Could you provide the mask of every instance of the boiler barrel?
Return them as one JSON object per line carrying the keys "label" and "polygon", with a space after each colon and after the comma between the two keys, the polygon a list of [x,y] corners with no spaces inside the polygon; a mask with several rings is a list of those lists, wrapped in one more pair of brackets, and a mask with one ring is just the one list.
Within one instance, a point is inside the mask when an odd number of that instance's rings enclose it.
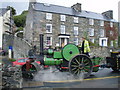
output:
{"label": "boiler barrel", "polygon": [[63,60],[61,59],[57,60],[59,59],[47,58],[45,56],[44,61],[44,65],[59,65],[63,63]]}

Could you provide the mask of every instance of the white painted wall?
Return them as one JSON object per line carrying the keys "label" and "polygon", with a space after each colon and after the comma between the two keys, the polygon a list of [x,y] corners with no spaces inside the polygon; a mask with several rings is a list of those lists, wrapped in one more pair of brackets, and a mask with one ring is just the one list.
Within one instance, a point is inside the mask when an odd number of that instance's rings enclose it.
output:
{"label": "white painted wall", "polygon": [[4,17],[0,16],[0,48],[2,48],[2,39],[3,35],[2,37],[3,33],[3,18]]}
{"label": "white painted wall", "polygon": [[118,3],[118,20],[120,23],[120,0]]}

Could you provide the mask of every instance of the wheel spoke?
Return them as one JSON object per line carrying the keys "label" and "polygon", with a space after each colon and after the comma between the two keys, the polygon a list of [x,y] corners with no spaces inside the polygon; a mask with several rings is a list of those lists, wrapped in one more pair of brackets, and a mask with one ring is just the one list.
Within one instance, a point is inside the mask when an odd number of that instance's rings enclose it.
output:
{"label": "wheel spoke", "polygon": [[77,70],[73,73],[74,75],[77,71]]}
{"label": "wheel spoke", "polygon": [[78,64],[76,62],[72,62],[74,64]]}
{"label": "wheel spoke", "polygon": [[73,71],[78,68],[73,68],[72,71]]}
{"label": "wheel spoke", "polygon": [[85,66],[89,65],[89,62],[88,62],[84,64]]}
{"label": "wheel spoke", "polygon": [[73,65],[70,66],[74,67],[78,67],[79,66]]}
{"label": "wheel spoke", "polygon": [[81,63],[83,63],[84,59],[83,58],[85,57],[83,57]]}
{"label": "wheel spoke", "polygon": [[75,59],[78,64],[80,64],[76,58]]}

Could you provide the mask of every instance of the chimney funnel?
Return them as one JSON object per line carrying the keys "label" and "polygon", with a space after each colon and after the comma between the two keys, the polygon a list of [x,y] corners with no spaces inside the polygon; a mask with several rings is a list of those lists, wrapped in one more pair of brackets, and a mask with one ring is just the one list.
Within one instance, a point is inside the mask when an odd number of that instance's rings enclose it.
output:
{"label": "chimney funnel", "polygon": [[81,12],[81,3],[76,3],[78,4],[74,4],[74,5],[70,7],[73,8],[75,11],[80,12]]}

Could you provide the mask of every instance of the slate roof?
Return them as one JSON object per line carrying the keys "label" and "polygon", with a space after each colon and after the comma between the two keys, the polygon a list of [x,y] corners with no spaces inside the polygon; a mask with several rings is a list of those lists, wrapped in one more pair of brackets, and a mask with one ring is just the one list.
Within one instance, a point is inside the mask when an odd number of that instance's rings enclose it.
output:
{"label": "slate roof", "polygon": [[71,7],[67,7],[61,6],[50,4],[38,3],[34,3],[33,8],[35,10],[46,12],[55,13],[67,15],[69,15],[81,17],[89,18],[102,20],[109,21],[117,22],[117,21],[113,19],[109,19],[107,18],[103,15],[99,13],[92,12],[83,10],[81,12],[77,12],[73,9]]}
{"label": "slate roof", "polygon": [[5,8],[0,8],[0,16],[3,16],[8,10]]}

